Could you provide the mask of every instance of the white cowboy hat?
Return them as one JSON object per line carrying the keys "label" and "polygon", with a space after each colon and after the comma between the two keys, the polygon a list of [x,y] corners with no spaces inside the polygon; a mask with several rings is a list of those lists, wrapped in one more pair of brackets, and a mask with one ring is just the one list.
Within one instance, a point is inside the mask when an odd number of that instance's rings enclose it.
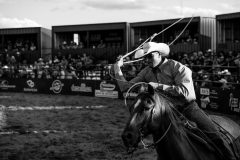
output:
{"label": "white cowboy hat", "polygon": [[141,58],[144,56],[144,50],[142,49],[140,49],[136,51],[134,55],[135,60],[136,59]]}
{"label": "white cowboy hat", "polygon": [[145,43],[143,46],[143,50],[144,52],[142,57],[148,55],[150,53],[154,52],[158,52],[164,57],[168,56],[170,51],[170,49],[168,45],[164,43],[148,42],[149,43]]}

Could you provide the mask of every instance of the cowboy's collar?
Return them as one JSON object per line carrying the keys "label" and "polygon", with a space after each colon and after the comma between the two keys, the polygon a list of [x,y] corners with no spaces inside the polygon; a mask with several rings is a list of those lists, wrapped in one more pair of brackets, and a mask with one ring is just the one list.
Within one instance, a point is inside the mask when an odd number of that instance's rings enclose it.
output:
{"label": "cowboy's collar", "polygon": [[162,60],[157,66],[153,67],[153,70],[159,69],[160,71],[163,65],[164,67],[164,64],[166,64],[168,60],[167,58],[163,57]]}

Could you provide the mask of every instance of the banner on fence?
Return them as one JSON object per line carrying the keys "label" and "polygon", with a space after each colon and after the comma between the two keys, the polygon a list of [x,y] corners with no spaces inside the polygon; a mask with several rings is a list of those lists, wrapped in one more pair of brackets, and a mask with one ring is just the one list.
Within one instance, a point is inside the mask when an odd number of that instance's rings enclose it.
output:
{"label": "banner on fence", "polygon": [[[91,96],[111,98],[122,98],[124,93],[120,92],[120,89],[115,81],[89,80],[80,80],[58,79],[0,79],[0,91],[7,92],[24,92],[37,93],[54,94],[58,94]],[[229,112],[236,112],[240,113],[240,89],[229,89],[200,87],[201,88],[196,88],[197,101],[200,107],[204,109],[209,109],[218,111],[226,113]]]}
{"label": "banner on fence", "polygon": [[195,91],[198,92],[197,95],[198,102],[200,107],[204,109],[207,108],[207,109],[216,110],[226,113],[227,112],[240,112],[240,104],[239,100],[240,96],[240,91],[238,90],[227,89],[215,88],[199,88],[199,89]]}

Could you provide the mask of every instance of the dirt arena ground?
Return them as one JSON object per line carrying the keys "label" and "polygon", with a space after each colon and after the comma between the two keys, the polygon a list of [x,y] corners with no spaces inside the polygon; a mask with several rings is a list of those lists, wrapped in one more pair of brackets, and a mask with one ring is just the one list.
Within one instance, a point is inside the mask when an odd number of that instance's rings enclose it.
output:
{"label": "dirt arena ground", "polygon": [[[0,135],[0,159],[3,160],[124,160],[147,160],[156,159],[155,151],[151,149],[148,150],[142,149],[137,150],[133,155],[127,155],[121,139],[121,134],[129,115],[127,110],[124,105],[123,100],[105,98],[87,97],[75,95],[65,96],[67,95],[51,95],[37,94],[15,93],[6,93],[0,92],[0,104],[4,110],[6,123],[0,125],[0,127],[5,128]],[[235,119],[240,124],[240,117],[232,115],[231,118]]]}

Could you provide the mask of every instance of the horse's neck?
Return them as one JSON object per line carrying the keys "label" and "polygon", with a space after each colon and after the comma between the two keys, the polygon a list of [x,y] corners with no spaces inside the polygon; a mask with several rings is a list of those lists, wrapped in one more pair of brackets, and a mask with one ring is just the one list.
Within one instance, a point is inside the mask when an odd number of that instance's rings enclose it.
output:
{"label": "horse's neck", "polygon": [[206,147],[201,145],[197,145],[193,142],[189,142],[192,141],[185,135],[181,133],[181,134],[177,131],[177,127],[175,129],[173,125],[169,130],[165,137],[159,142],[158,141],[162,136],[162,132],[156,132],[151,135],[153,135],[153,139],[155,143],[155,147],[158,154],[158,158],[162,160],[177,160],[175,159],[182,160],[217,160],[218,158],[210,152],[209,151]]}
{"label": "horse's neck", "polygon": [[[177,158],[179,160],[186,160],[186,158],[182,153],[182,147],[185,147],[180,144],[184,144],[184,143],[181,138],[181,137],[175,135],[174,131],[172,127],[172,125],[168,132],[165,136],[166,137],[162,138],[162,136],[165,132],[157,132],[153,134],[153,139],[156,144],[156,150],[160,158],[164,160],[166,159],[169,160],[173,160]],[[160,142],[158,142],[161,137],[162,139]]]}
{"label": "horse's neck", "polygon": [[[183,160],[194,160],[198,159],[196,154],[188,143],[186,136],[178,131],[179,128],[176,128],[172,125],[163,139],[162,136],[165,132],[168,129],[169,125],[166,125],[160,129],[164,131],[157,131],[154,133],[153,134],[153,139],[156,144],[156,150],[161,160],[176,160],[174,159]],[[159,142],[157,141],[162,138],[162,140]]]}

